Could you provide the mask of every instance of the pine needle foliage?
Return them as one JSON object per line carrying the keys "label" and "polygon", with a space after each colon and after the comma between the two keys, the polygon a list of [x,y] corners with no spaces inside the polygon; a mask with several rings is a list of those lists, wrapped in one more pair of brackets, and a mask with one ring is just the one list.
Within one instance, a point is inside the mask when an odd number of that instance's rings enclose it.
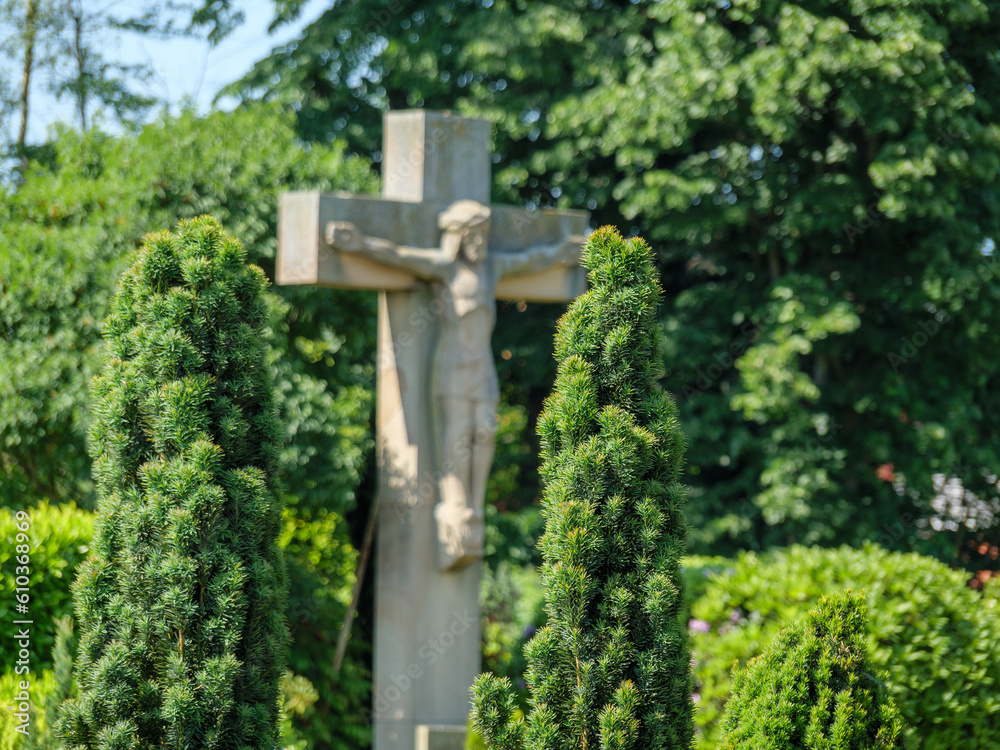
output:
{"label": "pine needle foliage", "polygon": [[804,621],[784,629],[761,655],[749,661],[744,669],[734,668],[732,693],[723,718],[724,737],[719,750],[887,750],[903,747],[901,718],[884,684],[876,677],[864,643],[867,621],[865,599],[847,592],[822,598]]}
{"label": "pine needle foliage", "polygon": [[95,403],[91,436],[99,514],[91,553],[73,585],[80,639],[75,675],[78,697],[63,704],[61,731],[71,750],[143,750],[147,748],[271,750],[277,746],[278,698],[288,639],[284,616],[286,589],[284,563],[277,545],[282,507],[275,480],[280,439],[262,337],[267,314],[263,295],[267,284],[263,271],[247,263],[245,249],[208,216],[179,223],[177,231],[149,234],[134,266],[123,275],[104,328],[109,354],[91,389]]}
{"label": "pine needle foliage", "polygon": [[490,750],[676,750],[690,747],[693,733],[690,664],[686,630],[678,619],[683,596],[680,560],[685,548],[684,489],[680,481],[684,443],[673,398],[656,386],[658,351],[657,305],[662,294],[651,251],[642,238],[624,239],[614,228],[604,227],[589,237],[582,260],[589,273],[590,290],[573,303],[559,323],[554,342],[559,374],[539,422],[546,529],[540,542],[548,623],[526,646],[529,711],[526,720],[515,717],[516,699],[509,680],[482,674],[474,686],[472,724]]}

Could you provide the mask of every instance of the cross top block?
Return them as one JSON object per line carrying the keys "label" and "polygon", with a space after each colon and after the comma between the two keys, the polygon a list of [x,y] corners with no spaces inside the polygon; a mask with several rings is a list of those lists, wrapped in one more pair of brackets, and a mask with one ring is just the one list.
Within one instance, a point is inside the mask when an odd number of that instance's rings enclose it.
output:
{"label": "cross top block", "polygon": [[486,120],[461,117],[447,111],[403,110],[386,113],[384,117],[383,156],[383,198],[446,205],[461,199],[470,199],[489,205],[491,182],[491,124]]}

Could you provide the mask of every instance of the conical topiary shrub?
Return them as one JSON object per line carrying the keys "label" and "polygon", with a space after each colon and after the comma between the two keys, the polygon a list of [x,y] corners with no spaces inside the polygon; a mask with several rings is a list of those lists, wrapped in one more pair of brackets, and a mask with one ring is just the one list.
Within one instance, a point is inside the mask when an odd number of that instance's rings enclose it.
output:
{"label": "conical topiary shrub", "polygon": [[210,217],[180,223],[176,234],[165,232],[148,236],[134,266],[124,274],[104,327],[109,350],[104,368],[93,384],[92,451],[99,506],[92,552],[73,584],[80,639],[75,674],[78,697],[64,703],[60,731],[70,749],[131,750],[154,748],[273,750],[276,746],[279,682],[284,670],[287,635],[284,619],[285,571],[277,540],[282,506],[275,487],[279,432],[261,335],[266,318],[264,273],[246,263],[245,250]]}
{"label": "conical topiary shrub", "polygon": [[575,301],[561,320],[556,334],[557,380],[539,423],[542,449],[546,529],[541,543],[548,623],[526,647],[530,709],[526,722],[514,718],[515,698],[509,681],[483,675],[475,684],[472,724],[490,750],[677,750],[690,747],[693,733],[690,664],[686,630],[677,618],[683,599],[680,559],[685,547],[686,530],[682,510],[686,492],[680,482],[683,442],[672,397],[656,387],[659,286],[650,248],[640,239],[625,239],[607,226],[589,237],[583,257],[592,289]]}
{"label": "conical topiary shrub", "polygon": [[804,621],[782,631],[761,655],[749,661],[744,669],[734,668],[732,693],[722,720],[724,736],[719,750],[888,750],[902,747],[900,714],[884,686],[875,675],[865,647],[866,613],[864,598],[848,593],[821,598],[817,607],[809,612]]}

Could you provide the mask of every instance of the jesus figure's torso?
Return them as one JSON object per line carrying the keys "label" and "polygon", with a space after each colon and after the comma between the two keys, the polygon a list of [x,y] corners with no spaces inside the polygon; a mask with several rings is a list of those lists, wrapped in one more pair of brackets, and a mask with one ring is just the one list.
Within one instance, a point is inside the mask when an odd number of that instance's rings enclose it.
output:
{"label": "jesus figure's torso", "polygon": [[496,280],[494,271],[488,261],[474,264],[460,257],[450,266],[447,278],[439,291],[445,301],[439,350],[439,356],[435,358],[436,370],[436,395],[493,403],[499,400],[498,380],[491,347],[491,339],[496,320],[495,301]]}

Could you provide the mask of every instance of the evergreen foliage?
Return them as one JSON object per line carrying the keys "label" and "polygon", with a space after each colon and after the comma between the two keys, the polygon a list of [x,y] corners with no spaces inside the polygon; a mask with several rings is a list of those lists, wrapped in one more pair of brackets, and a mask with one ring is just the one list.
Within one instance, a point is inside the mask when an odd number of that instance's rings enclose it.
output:
{"label": "evergreen foliage", "polygon": [[124,274],[103,329],[110,348],[103,370],[93,383],[94,417],[91,434],[99,514],[92,551],[73,587],[80,638],[75,677],[79,696],[63,705],[62,730],[71,749],[121,750],[159,745],[177,748],[273,748],[276,744],[278,696],[288,638],[284,620],[286,578],[278,541],[282,507],[274,481],[280,447],[279,426],[261,336],[267,313],[263,296],[267,282],[262,270],[246,264],[246,251],[210,217],[181,222],[176,233],[162,232],[149,235],[132,268]]}
{"label": "evergreen foliage", "polygon": [[680,480],[684,443],[671,396],[656,387],[657,305],[661,294],[651,251],[641,238],[625,239],[608,226],[591,235],[582,260],[589,270],[590,290],[573,303],[558,325],[555,344],[559,375],[539,423],[542,451],[546,531],[540,542],[548,623],[526,647],[531,708],[526,721],[514,718],[516,699],[510,681],[483,674],[475,683],[472,722],[490,750],[550,749],[671,750],[690,747],[693,734],[690,665],[686,632],[678,617],[684,595],[680,561],[687,533],[682,510],[685,492]]}
{"label": "evergreen foliage", "polygon": [[884,685],[875,677],[866,648],[866,606],[863,598],[848,592],[823,598],[802,622],[783,630],[762,655],[750,661],[744,669],[734,669],[732,696],[723,719],[724,737],[719,750],[884,750],[903,747],[899,712]]}

